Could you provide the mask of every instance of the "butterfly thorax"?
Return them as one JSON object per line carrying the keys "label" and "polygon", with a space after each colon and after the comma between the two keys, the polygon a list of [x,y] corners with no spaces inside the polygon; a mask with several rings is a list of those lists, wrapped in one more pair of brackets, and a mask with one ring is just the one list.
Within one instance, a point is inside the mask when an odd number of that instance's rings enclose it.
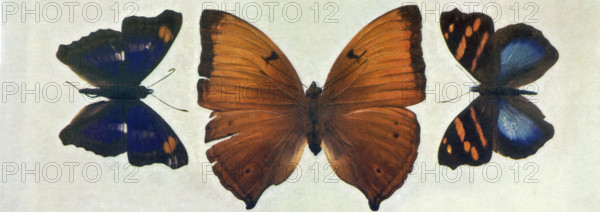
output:
{"label": "butterfly thorax", "polygon": [[471,91],[480,93],[480,95],[484,95],[503,96],[514,96],[523,94],[528,95],[537,95],[537,93],[532,91],[522,90],[517,89],[508,87],[498,86],[486,86],[483,85],[479,86],[471,87]]}
{"label": "butterfly thorax", "polygon": [[322,93],[322,88],[318,87],[317,86],[316,82],[312,82],[311,86],[309,88],[306,92],[307,102],[307,111],[309,123],[307,123],[306,130],[307,135],[306,135],[309,147],[315,156],[320,152],[321,148],[321,139],[319,118],[318,117],[320,113],[320,97]]}
{"label": "butterfly thorax", "polygon": [[94,88],[88,88],[80,89],[79,92],[93,98],[98,97],[105,97],[111,99],[122,100],[126,100],[141,99],[152,93],[154,91],[143,86],[106,86],[108,87]]}

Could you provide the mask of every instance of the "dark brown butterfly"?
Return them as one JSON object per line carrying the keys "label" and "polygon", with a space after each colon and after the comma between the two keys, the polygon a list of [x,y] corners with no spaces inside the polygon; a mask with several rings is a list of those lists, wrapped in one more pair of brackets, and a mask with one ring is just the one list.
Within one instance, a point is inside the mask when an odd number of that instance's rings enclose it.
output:
{"label": "dark brown butterfly", "polygon": [[224,139],[210,148],[206,153],[210,162],[214,162],[213,171],[219,178],[223,186],[246,203],[247,209],[253,208],[263,191],[271,185],[281,184],[296,168],[306,144],[316,156],[322,147],[336,174],[344,181],[360,189],[367,196],[371,210],[377,210],[381,202],[388,197],[403,184],[416,158],[420,129],[415,114],[404,108],[424,100],[425,77],[421,46],[421,16],[417,6],[404,6],[388,12],[370,23],[354,37],[336,60],[322,89],[313,82],[304,94],[301,81],[290,62],[273,41],[252,25],[226,12],[204,9],[200,23],[202,49],[199,73],[202,78],[198,81],[198,102],[200,106],[213,110],[212,119],[206,127],[205,142]]}
{"label": "dark brown butterfly", "polygon": [[443,138],[438,151],[438,159],[440,164],[449,166],[454,169],[463,164],[474,165],[480,165],[489,162],[494,151],[514,159],[524,158],[536,153],[554,134],[554,129],[552,125],[544,120],[544,115],[535,105],[520,94],[535,96],[535,92],[517,89],[518,87],[531,83],[542,76],[558,59],[558,52],[543,35],[540,31],[528,25],[522,24],[511,25],[494,32],[494,24],[490,17],[481,13],[475,13],[465,14],[456,9],[441,14],[440,24],[443,36],[450,51],[464,68],[482,84],[477,87],[473,87],[470,91],[477,92],[481,95],[476,99],[452,121]]}

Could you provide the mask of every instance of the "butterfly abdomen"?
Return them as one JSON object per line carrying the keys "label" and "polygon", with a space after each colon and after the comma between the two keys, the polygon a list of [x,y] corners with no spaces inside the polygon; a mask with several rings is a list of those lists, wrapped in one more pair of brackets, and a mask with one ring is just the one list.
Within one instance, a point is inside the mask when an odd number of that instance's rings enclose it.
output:
{"label": "butterfly abdomen", "polygon": [[134,100],[144,98],[154,91],[143,86],[110,86],[112,87],[94,88],[88,88],[80,89],[79,92],[87,95],[91,97],[105,97],[110,99],[121,100]]}
{"label": "butterfly abdomen", "polygon": [[313,82],[309,88],[306,93],[307,103],[307,111],[309,123],[307,123],[306,130],[306,135],[309,147],[315,156],[321,151],[321,144],[322,140],[321,135],[321,129],[319,121],[319,112],[320,108],[319,104],[319,100],[322,93],[322,88],[317,87],[316,82]]}

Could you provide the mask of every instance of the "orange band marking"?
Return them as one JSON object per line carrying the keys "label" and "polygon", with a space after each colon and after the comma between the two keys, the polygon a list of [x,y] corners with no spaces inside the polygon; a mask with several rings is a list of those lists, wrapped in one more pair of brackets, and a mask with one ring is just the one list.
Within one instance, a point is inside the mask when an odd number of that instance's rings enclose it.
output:
{"label": "orange band marking", "polygon": [[481,22],[480,18],[477,18],[474,22],[473,26],[473,30],[474,32],[478,31],[478,30],[480,26]]}
{"label": "orange band marking", "polygon": [[460,138],[461,142],[463,142],[465,137],[465,132],[462,121],[458,118],[455,118],[454,122],[455,124],[456,131]]}
{"label": "orange band marking", "polygon": [[476,56],[473,61],[472,64],[470,71],[471,70],[472,73],[474,71],[477,65],[477,61],[481,54],[483,50],[484,46],[487,41],[488,37],[488,33],[486,31],[482,37],[480,44],[478,47],[477,51]]}
{"label": "orange band marking", "polygon": [[466,47],[466,41],[465,36],[463,36],[460,43],[459,44],[458,48],[457,49],[456,55],[456,59],[459,60],[463,57]]}
{"label": "orange band marking", "polygon": [[485,148],[487,145],[487,141],[483,133],[482,127],[481,126],[477,119],[475,111],[473,107],[470,107],[471,117],[475,124],[476,128],[478,134],[483,147]]}

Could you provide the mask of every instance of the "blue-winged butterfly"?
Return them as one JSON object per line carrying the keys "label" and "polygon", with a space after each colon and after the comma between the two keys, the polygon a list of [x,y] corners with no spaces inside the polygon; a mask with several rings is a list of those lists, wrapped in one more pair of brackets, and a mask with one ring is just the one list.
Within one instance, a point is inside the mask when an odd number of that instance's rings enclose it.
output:
{"label": "blue-winged butterfly", "polygon": [[173,11],[167,10],[158,16],[151,18],[131,16],[124,19],[122,25],[122,32],[106,29],[99,30],[68,45],[60,45],[56,57],[65,64],[80,77],[97,88],[89,88],[79,89],[80,93],[95,97],[107,97],[109,101],[101,101],[88,105],[79,112],[68,126],[61,131],[59,136],[65,146],[71,144],[103,156],[114,156],[127,152],[129,161],[132,165],[141,166],[156,163],[163,163],[174,169],[187,164],[188,159],[186,150],[173,130],[158,114],[140,100],[148,95],[152,94],[153,90],[140,85],[141,81],[148,76],[164,57],[173,43],[180,29],[182,21],[182,14]]}
{"label": "blue-winged butterfly", "polygon": [[542,34],[539,30],[525,24],[510,25],[495,32],[492,19],[487,15],[480,13],[465,14],[456,9],[449,12],[443,12],[440,21],[441,31],[449,49],[459,63],[482,84],[470,90],[481,94],[453,120],[443,136],[438,152],[439,164],[448,166],[454,169],[459,166],[465,164],[477,166],[489,162],[493,151],[514,159],[524,158],[536,153],[554,134],[554,129],[552,125],[544,120],[544,115],[535,105],[522,95],[536,95],[535,91],[519,90],[518,87],[531,83],[541,77],[558,59],[558,52]]}

